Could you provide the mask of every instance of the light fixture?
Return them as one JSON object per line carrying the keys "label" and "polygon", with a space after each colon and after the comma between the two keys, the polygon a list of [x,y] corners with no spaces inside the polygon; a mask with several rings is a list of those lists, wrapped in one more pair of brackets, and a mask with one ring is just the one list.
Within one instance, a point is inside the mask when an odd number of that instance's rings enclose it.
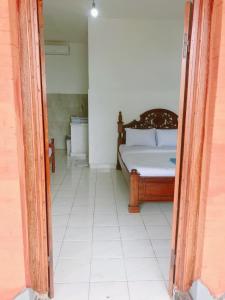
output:
{"label": "light fixture", "polygon": [[91,16],[95,18],[97,18],[99,13],[97,7],[96,9],[95,0],[93,0],[91,11]]}

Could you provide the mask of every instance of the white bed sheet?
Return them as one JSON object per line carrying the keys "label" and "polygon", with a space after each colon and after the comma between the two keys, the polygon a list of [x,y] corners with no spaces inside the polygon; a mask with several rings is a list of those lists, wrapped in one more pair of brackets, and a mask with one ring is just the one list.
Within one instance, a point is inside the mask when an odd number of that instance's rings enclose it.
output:
{"label": "white bed sheet", "polygon": [[164,177],[175,177],[175,164],[169,160],[176,157],[176,151],[175,147],[162,147],[164,148],[154,147],[154,148],[143,146],[131,146],[121,145],[124,147],[120,147],[121,156],[128,170],[136,169],[141,176]]}
{"label": "white bed sheet", "polygon": [[127,146],[126,144],[122,144],[121,146],[120,144],[119,150],[121,154],[121,155],[125,153],[141,153],[158,152],[156,153],[163,152],[176,152],[176,147],[172,146],[163,146],[159,147],[143,146]]}

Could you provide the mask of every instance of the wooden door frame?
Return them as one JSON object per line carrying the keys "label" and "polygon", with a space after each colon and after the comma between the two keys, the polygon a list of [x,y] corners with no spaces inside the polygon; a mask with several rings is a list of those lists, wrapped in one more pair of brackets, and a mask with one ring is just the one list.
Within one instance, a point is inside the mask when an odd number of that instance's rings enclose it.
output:
{"label": "wooden door frame", "polygon": [[[204,144],[205,136],[204,127],[206,123],[206,99],[207,91],[210,26],[213,0],[194,0],[194,10],[192,36],[190,48],[189,79],[188,84],[187,103],[180,113],[180,118],[185,120],[183,135],[179,131],[178,167],[180,175],[176,180],[176,187],[174,209],[173,232],[172,248],[173,252],[172,259],[175,263],[170,276],[170,292],[176,290],[186,293],[197,275],[200,263],[199,255],[202,243],[197,241],[198,234],[203,232],[204,203],[200,203],[201,193],[204,188],[202,183],[201,172],[204,163],[203,156],[207,150]],[[51,211],[51,203],[49,185],[49,173],[47,137],[47,120],[46,99],[42,92],[46,93],[45,84],[45,70],[41,60],[45,54],[41,53],[40,38],[43,28],[41,12],[42,0],[19,0],[19,15],[21,66],[21,81],[23,105],[23,122],[25,150],[27,200],[28,218],[29,253],[30,287],[41,294],[47,294],[51,291],[52,281],[49,285],[49,256],[53,254],[48,239],[48,234],[51,230],[51,218],[48,223]],[[182,99],[180,107],[184,104]],[[201,214],[199,209],[201,204]]]}
{"label": "wooden door frame", "polygon": [[180,175],[176,178],[175,189],[174,211],[173,226],[171,265],[169,287],[169,292],[178,296],[178,299],[187,299],[189,290],[193,282],[200,277],[200,273],[202,240],[204,229],[203,225],[205,216],[206,203],[200,199],[206,185],[203,171],[208,163],[205,158],[206,153],[208,152],[206,140],[207,114],[207,89],[209,65],[210,45],[210,34],[213,0],[195,0],[193,3],[193,16],[190,49],[187,92],[186,98],[182,96],[181,90],[180,108],[181,108],[179,117],[184,120],[184,128],[178,133],[177,174]]}
{"label": "wooden door frame", "polygon": [[47,217],[48,249],[48,281],[49,287],[48,294],[50,298],[54,297],[53,262],[53,245],[52,222],[52,204],[50,176],[49,150],[48,122],[47,97],[46,75],[45,60],[44,35],[44,27],[43,4],[43,0],[38,0],[37,4],[38,6],[38,19],[39,41],[39,46],[40,60],[41,72],[42,94],[43,123],[44,125],[44,136],[45,158],[45,166],[46,188],[46,207]]}
{"label": "wooden door frame", "polygon": [[42,39],[43,24],[42,19],[42,0],[19,0],[18,5],[19,49],[20,57],[20,67],[22,106],[22,118],[24,140],[25,178],[27,202],[28,253],[29,253],[29,287],[39,294],[53,297],[52,244],[52,237],[51,228],[52,224],[51,215],[50,171],[48,153],[48,132],[46,91],[45,78],[44,57]]}

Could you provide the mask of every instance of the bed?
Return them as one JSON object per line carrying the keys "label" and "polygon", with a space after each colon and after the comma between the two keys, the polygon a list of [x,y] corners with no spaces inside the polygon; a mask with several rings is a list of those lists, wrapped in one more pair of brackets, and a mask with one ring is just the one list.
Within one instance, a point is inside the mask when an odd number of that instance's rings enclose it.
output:
{"label": "bed", "polygon": [[178,128],[178,117],[174,112],[164,109],[153,109],[141,114],[139,121],[135,120],[127,124],[123,122],[122,112],[119,112],[118,123],[118,144],[117,169],[121,170],[130,188],[130,196],[128,209],[130,213],[138,213],[140,210],[139,204],[146,201],[173,201],[174,192],[175,172],[176,146],[164,146],[164,145],[155,147],[150,145],[146,146],[139,145],[131,146],[126,144],[126,132],[131,129],[157,129],[157,130],[165,133],[164,129],[167,130]]}

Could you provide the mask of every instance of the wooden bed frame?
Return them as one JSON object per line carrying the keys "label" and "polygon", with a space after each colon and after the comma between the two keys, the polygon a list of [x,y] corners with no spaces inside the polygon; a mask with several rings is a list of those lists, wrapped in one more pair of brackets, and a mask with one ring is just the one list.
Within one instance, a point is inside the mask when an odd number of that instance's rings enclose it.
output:
{"label": "wooden bed frame", "polygon": [[140,121],[135,120],[129,123],[124,125],[122,116],[122,112],[119,112],[118,123],[118,146],[117,169],[121,170],[130,188],[130,197],[128,209],[130,213],[137,213],[140,211],[139,204],[146,201],[173,201],[174,191],[175,177],[147,177],[141,176],[136,169],[129,172],[121,157],[119,150],[120,145],[126,143],[126,128],[143,129],[148,129],[152,128],[161,129],[178,129],[178,116],[174,112],[164,109],[154,109],[147,111],[140,115]]}
{"label": "wooden bed frame", "polygon": [[51,155],[49,157],[49,161],[51,165],[52,171],[54,174],[55,172],[55,147],[54,138],[52,138],[49,143],[49,147],[51,150]]}

